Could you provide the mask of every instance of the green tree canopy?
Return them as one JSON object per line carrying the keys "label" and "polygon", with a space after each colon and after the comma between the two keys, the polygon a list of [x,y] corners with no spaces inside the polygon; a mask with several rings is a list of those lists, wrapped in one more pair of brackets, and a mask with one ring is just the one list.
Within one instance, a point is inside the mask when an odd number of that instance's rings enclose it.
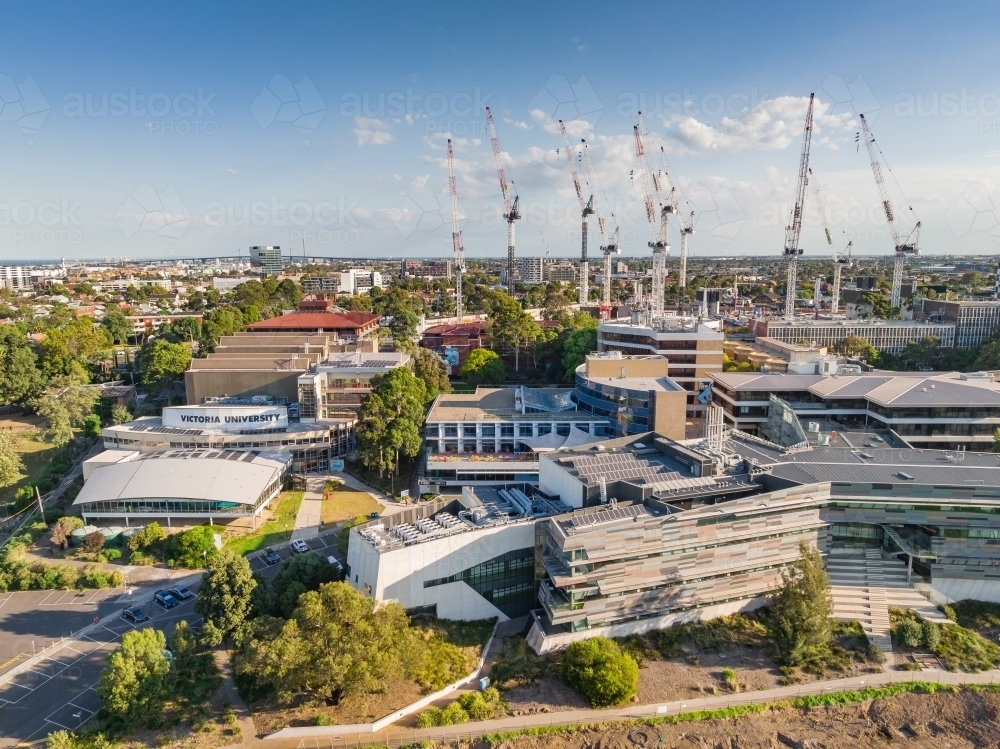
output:
{"label": "green tree canopy", "polygon": [[170,664],[165,654],[166,640],[162,631],[152,628],[145,628],[125,632],[121,646],[108,656],[107,664],[100,676],[97,691],[103,705],[112,719],[123,727],[129,727],[147,717],[158,713],[167,694]]}
{"label": "green tree canopy", "polygon": [[31,403],[39,415],[46,419],[47,424],[45,437],[59,447],[73,439],[72,429],[82,427],[87,416],[91,415],[100,399],[100,394],[98,388],[82,386],[71,377],[59,376],[52,379],[48,388]]}
{"label": "green tree canopy", "polygon": [[358,441],[359,453],[366,466],[382,471],[398,465],[400,454],[410,457],[416,456],[420,450],[421,439],[419,431],[423,424],[426,399],[426,386],[407,367],[399,367],[373,380],[373,389],[365,398],[359,411]]}
{"label": "green tree canopy", "polygon": [[495,351],[480,348],[471,350],[459,370],[459,374],[467,384],[474,386],[484,385],[489,386],[499,386],[506,378],[506,369],[500,357]]}
{"label": "green tree canopy", "polygon": [[189,348],[182,344],[170,342],[162,338],[157,338],[142,348],[139,354],[139,365],[141,369],[143,385],[153,388],[162,388],[167,386],[170,381],[180,376],[189,366],[191,359],[191,354]]}
{"label": "green tree canopy", "polygon": [[413,355],[412,360],[414,375],[425,383],[427,404],[434,400],[442,392],[451,392],[451,386],[443,359],[432,350],[418,346]]}
{"label": "green tree canopy", "polygon": [[803,541],[800,545],[800,558],[782,571],[782,585],[772,596],[770,628],[777,661],[781,664],[793,666],[823,665],[830,652],[833,606],[829,588],[829,581],[818,550]]}
{"label": "green tree canopy", "polygon": [[0,329],[0,403],[5,404],[15,403],[20,404],[26,403],[40,393],[44,385],[44,380],[38,368],[36,356],[29,347],[26,332],[18,325],[2,325]]}
{"label": "green tree canopy", "polygon": [[575,371],[584,361],[587,354],[594,352],[597,348],[597,330],[596,326],[574,330],[567,335],[563,347],[562,363],[564,368],[564,380],[571,381],[575,380]]}
{"label": "green tree canopy", "polygon": [[25,471],[25,467],[19,451],[17,441],[10,431],[0,431],[0,488],[10,486],[16,483]]}
{"label": "green tree canopy", "polygon": [[521,348],[539,335],[540,329],[537,323],[522,308],[520,304],[506,293],[496,291],[491,299],[485,331],[493,348],[513,352],[515,357],[515,371],[519,371],[519,354]]}
{"label": "green tree canopy", "polygon": [[303,593],[291,619],[283,623],[265,616],[255,620],[253,630],[234,666],[237,676],[272,688],[283,703],[303,694],[337,703],[344,697],[366,694],[381,689],[392,678],[410,670],[414,661],[414,640],[406,613],[398,603],[378,603],[344,583],[324,583],[318,590]]}
{"label": "green tree canopy", "polygon": [[246,626],[254,592],[257,584],[247,559],[235,555],[228,551],[222,551],[208,561],[194,609],[205,619],[204,635],[209,644],[216,645],[229,636],[239,636]]}
{"label": "green tree canopy", "polygon": [[109,337],[114,344],[126,344],[133,331],[132,323],[128,320],[125,314],[118,309],[113,307],[109,307],[106,312],[104,317],[101,322],[101,326],[106,330]]}
{"label": "green tree canopy", "polygon": [[607,707],[626,703],[636,694],[639,668],[637,662],[630,656],[622,651],[614,640],[598,636],[575,642],[568,647],[563,658],[562,677],[566,684],[575,689],[594,707]]}

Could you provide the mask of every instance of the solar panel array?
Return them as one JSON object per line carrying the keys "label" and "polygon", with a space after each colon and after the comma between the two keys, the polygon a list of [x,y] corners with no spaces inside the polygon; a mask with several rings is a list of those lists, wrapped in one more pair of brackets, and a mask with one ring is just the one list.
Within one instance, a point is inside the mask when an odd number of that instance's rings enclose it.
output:
{"label": "solar panel array", "polygon": [[327,361],[322,363],[322,367],[343,368],[383,368],[398,362],[394,359],[374,359],[372,360],[364,360],[359,362],[355,361]]}
{"label": "solar panel array", "polygon": [[571,522],[573,528],[584,528],[600,523],[618,520],[625,520],[648,514],[644,506],[640,504],[621,506],[616,505],[596,512],[574,517]]}
{"label": "solar panel array", "polygon": [[597,455],[577,458],[572,461],[574,468],[582,479],[598,481],[602,475],[606,481],[629,480],[639,478],[653,478],[666,479],[681,478],[681,474],[659,463],[654,463],[645,459],[637,459],[633,453],[617,453],[605,455]]}
{"label": "solar panel array", "polygon": [[203,434],[203,430],[185,429],[157,426],[139,426],[137,427],[130,427],[130,431],[135,432],[143,432],[164,434],[185,435],[194,435],[199,436]]}

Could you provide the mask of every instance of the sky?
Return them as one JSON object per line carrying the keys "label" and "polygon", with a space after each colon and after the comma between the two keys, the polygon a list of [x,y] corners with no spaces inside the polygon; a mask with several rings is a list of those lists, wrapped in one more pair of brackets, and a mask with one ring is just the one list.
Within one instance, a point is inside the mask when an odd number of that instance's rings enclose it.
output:
{"label": "sky", "polygon": [[[829,256],[818,206],[822,205],[839,252],[850,240],[856,255],[891,254],[893,247],[864,143],[857,144],[858,115],[866,114],[904,238],[919,220],[924,255],[996,253],[1000,245],[1000,6],[984,3],[848,2],[836,4],[718,2],[692,3],[299,3],[4,3],[0,69],[0,262],[68,258],[205,257],[245,253],[250,245],[278,245],[296,255],[369,258],[446,256],[451,253],[451,213],[444,146],[452,138],[464,246],[469,259],[506,254],[502,197],[484,112],[489,106],[523,218],[516,224],[518,256],[580,257],[580,210],[557,120],[564,119],[585,199],[595,192],[580,156],[581,138],[587,141],[607,230],[620,227],[622,256],[646,256],[651,238],[632,130],[642,110],[657,171],[669,170],[683,218],[694,212],[693,256],[780,255],[794,197],[808,96],[816,93],[809,188],[801,244],[806,255]],[[671,256],[677,255],[679,225],[670,227]],[[589,246],[603,244],[593,219]]]}

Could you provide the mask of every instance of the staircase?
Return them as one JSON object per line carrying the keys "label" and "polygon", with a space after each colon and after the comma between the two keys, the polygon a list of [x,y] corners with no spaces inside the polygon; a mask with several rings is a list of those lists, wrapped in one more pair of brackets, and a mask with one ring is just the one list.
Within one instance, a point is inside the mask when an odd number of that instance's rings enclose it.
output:
{"label": "staircase", "polygon": [[892,649],[888,608],[892,606],[913,610],[920,618],[940,624],[951,623],[933,605],[908,583],[906,565],[894,558],[884,559],[880,548],[832,549],[827,560],[827,569],[834,606],[834,618],[859,621],[869,640],[879,645],[887,655],[890,666]]}

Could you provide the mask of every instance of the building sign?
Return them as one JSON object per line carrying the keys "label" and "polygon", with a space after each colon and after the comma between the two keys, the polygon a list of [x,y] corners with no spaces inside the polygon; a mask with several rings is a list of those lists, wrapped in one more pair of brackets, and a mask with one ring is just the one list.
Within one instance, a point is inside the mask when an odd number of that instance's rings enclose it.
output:
{"label": "building sign", "polygon": [[232,432],[262,429],[287,428],[288,424],[287,408],[283,406],[243,406],[221,407],[183,406],[179,407],[164,407],[162,415],[163,427],[186,428],[194,429],[201,428]]}

